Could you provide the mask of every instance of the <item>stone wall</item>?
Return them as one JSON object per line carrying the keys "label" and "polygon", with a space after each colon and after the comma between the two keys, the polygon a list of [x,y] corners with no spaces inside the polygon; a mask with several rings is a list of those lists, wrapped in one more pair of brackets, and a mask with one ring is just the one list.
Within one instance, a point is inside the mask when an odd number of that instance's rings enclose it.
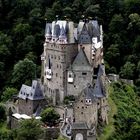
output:
{"label": "stone wall", "polygon": [[25,114],[30,116],[31,115],[34,113],[35,113],[36,110],[38,106],[39,106],[43,107],[46,103],[45,100],[36,100],[32,101],[34,100],[31,100],[27,99],[29,100],[18,99],[18,110],[19,112],[17,113],[21,114]]}
{"label": "stone wall", "polygon": [[82,96],[80,96],[79,100],[75,103],[74,108],[74,114],[75,122],[84,122],[86,121],[89,128],[90,128],[92,124],[97,125],[97,120],[98,122],[97,115],[97,103],[95,102],[90,105],[86,105],[85,102],[85,98]]}
{"label": "stone wall", "polygon": [[74,82],[72,83],[68,83],[67,81],[67,95],[73,95],[78,96],[79,92],[80,94],[82,90],[86,87],[88,83],[92,84],[92,71],[84,71],[80,70],[82,71],[73,71],[74,75]]}
{"label": "stone wall", "polygon": [[44,76],[44,80],[44,84],[46,88],[44,89],[48,89],[50,90],[45,90],[45,93],[47,97],[51,97],[52,96],[52,92],[57,89],[59,90],[59,95],[61,103],[62,102],[66,94],[67,84],[67,68],[69,67],[77,53],[78,49],[76,44],[60,44],[50,43],[46,43],[45,47],[44,48],[44,54],[45,58],[44,65],[44,75],[47,74],[45,72],[46,67],[48,64],[48,58],[50,58],[52,74],[52,78],[49,80]]}

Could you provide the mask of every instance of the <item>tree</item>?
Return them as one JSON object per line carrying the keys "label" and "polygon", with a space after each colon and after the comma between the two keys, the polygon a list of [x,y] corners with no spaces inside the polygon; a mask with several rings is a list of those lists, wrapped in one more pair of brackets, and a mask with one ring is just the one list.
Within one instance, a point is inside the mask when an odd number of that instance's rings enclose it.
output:
{"label": "tree", "polygon": [[15,64],[12,75],[12,79],[11,81],[14,86],[18,88],[20,88],[22,84],[26,84],[31,85],[31,83],[34,78],[36,78],[36,64],[32,61],[26,58],[24,60],[20,60],[17,64]]}
{"label": "tree", "polygon": [[120,54],[119,45],[117,44],[112,44],[108,49],[105,55],[105,59],[109,64],[111,66],[115,66],[113,67],[117,68],[118,71],[120,64]]}
{"label": "tree", "polygon": [[38,139],[40,135],[43,131],[41,129],[40,124],[37,120],[33,119],[29,119],[21,121],[21,123],[19,125],[18,129],[16,129],[16,136],[15,136],[17,140],[38,140]]}
{"label": "tree", "polygon": [[136,68],[135,64],[134,64],[130,62],[126,62],[124,66],[122,68],[121,66],[120,76],[123,78],[129,79],[133,79],[134,77],[134,72]]}
{"label": "tree", "polygon": [[2,101],[4,101],[4,102],[10,99],[12,99],[10,98],[14,95],[17,95],[18,91],[17,89],[13,88],[7,87],[3,93],[1,99],[2,97]]}
{"label": "tree", "polygon": [[121,14],[117,15],[119,14],[115,14],[112,19],[109,25],[109,30],[114,33],[118,32],[124,29],[124,20]]}
{"label": "tree", "polygon": [[1,103],[0,106],[0,122],[2,122],[6,120],[6,113],[5,108]]}
{"label": "tree", "polygon": [[41,120],[49,126],[53,126],[57,124],[57,122],[60,117],[60,115],[53,109],[55,108],[50,107],[48,108],[47,108],[44,110],[43,111],[41,114],[42,119]]}
{"label": "tree", "polygon": [[140,62],[139,60],[137,67],[138,76],[140,79]]}
{"label": "tree", "polygon": [[134,53],[139,55],[140,53],[140,36],[137,36],[133,45],[133,51]]}

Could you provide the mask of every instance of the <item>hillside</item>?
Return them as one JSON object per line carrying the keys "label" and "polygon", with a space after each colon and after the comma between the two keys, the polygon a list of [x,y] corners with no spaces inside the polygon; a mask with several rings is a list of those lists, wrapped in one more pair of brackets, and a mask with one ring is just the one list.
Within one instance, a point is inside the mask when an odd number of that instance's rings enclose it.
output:
{"label": "hillside", "polygon": [[110,87],[110,96],[108,100],[110,106],[109,121],[109,125],[104,128],[103,132],[99,138],[97,139],[102,140],[127,140],[125,139],[132,140],[138,140],[140,137],[140,125],[139,127],[140,121],[140,99],[137,94],[138,94],[135,88],[136,87],[133,87],[124,83],[120,83],[118,82],[116,83],[112,83]]}

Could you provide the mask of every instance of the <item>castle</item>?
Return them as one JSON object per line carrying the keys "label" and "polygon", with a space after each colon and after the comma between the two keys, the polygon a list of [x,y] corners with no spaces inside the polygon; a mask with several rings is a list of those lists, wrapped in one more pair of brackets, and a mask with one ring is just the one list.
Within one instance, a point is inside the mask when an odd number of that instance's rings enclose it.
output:
{"label": "castle", "polygon": [[[87,20],[81,21],[76,25],[73,21],[58,20],[51,23],[46,23],[45,33],[45,37],[44,50],[41,56],[42,65],[41,76],[41,82],[37,80],[33,80],[31,88],[30,86],[22,85],[21,89],[18,96],[18,113],[23,114],[38,116],[38,115],[41,110],[48,102],[45,101],[45,99],[49,100],[55,106],[63,106],[64,97],[73,95],[75,97],[75,101],[73,102],[72,109],[70,116],[61,113],[60,116],[64,115],[63,119],[67,117],[71,119],[70,122],[72,122],[63,128],[61,132],[65,134],[70,128],[71,132],[70,134],[72,140],[79,140],[81,136],[81,140],[88,140],[88,137],[96,136],[97,125],[108,124],[108,116],[107,118],[108,111],[107,96],[108,98],[107,86],[107,82],[105,73],[105,69],[103,57],[103,35],[102,26],[98,24],[98,20]],[[15,114],[14,117],[19,116],[19,114]],[[63,111],[64,113],[65,107]]]}
{"label": "castle", "polygon": [[107,86],[103,56],[103,35],[102,26],[98,24],[98,20],[88,20],[80,21],[77,26],[71,21],[66,21],[58,20],[51,23],[46,23],[45,36],[44,51],[41,57],[42,63],[42,71],[41,76],[42,82],[44,86],[44,92],[45,96],[53,101],[54,105],[58,105],[63,103],[64,97],[72,95],[75,96],[76,99],[73,105],[73,118],[74,118],[72,127],[73,133],[71,139],[75,139],[77,134],[74,132],[82,133],[81,128],[77,128],[80,126],[84,126],[83,132],[84,133],[80,135],[86,140],[88,136],[92,135],[96,135],[96,131],[98,123],[108,123],[107,112],[108,108],[107,99]]}

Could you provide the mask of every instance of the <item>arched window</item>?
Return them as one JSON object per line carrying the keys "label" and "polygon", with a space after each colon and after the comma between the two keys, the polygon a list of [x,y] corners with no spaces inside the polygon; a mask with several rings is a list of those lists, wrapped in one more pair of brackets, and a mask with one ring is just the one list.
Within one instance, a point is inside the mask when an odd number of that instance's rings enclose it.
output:
{"label": "arched window", "polygon": [[81,133],[77,133],[75,139],[76,140],[83,140],[83,135]]}

